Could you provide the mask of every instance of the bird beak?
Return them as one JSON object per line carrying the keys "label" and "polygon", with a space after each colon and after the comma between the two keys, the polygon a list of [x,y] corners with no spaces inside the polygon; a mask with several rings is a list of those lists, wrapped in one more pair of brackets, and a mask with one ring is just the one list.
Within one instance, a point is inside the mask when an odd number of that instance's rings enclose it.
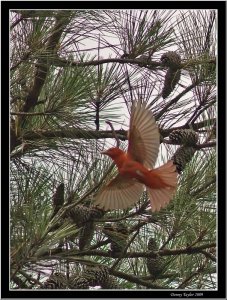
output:
{"label": "bird beak", "polygon": [[107,155],[107,151],[102,151],[101,154]]}

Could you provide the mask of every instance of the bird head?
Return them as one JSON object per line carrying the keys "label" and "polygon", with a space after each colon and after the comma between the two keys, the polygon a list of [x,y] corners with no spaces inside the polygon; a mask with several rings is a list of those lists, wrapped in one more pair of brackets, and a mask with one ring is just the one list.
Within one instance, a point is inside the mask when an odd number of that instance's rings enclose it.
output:
{"label": "bird head", "polygon": [[112,148],[111,148],[105,151],[101,152],[103,154],[107,155],[113,159],[118,157],[124,153],[121,149],[114,147]]}

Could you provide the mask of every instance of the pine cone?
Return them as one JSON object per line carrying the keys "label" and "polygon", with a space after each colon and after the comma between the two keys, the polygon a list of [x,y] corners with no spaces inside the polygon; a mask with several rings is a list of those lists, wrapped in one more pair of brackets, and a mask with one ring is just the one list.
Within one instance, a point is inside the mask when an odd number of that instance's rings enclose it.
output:
{"label": "pine cone", "polygon": [[55,193],[53,197],[53,205],[56,206],[62,206],[64,203],[64,183],[62,183],[59,185],[58,186]]}
{"label": "pine cone", "polygon": [[82,250],[86,247],[88,246],[89,248],[90,244],[90,243],[93,237],[95,226],[93,221],[89,222],[87,222],[81,229],[79,235],[79,249]]}
{"label": "pine cone", "polygon": [[112,241],[110,245],[110,248],[113,254],[118,254],[123,252],[127,244],[128,232],[128,230],[126,226],[121,222],[116,222],[118,223],[114,223],[113,227],[114,231],[116,234],[114,239],[112,239]]}
{"label": "pine cone", "polygon": [[123,252],[127,244],[127,241],[121,237],[119,237],[117,241],[117,237],[114,242],[113,240],[110,244],[110,247],[111,251],[114,256],[117,255],[117,256]]}
{"label": "pine cone", "polygon": [[76,224],[79,227],[83,226],[85,223],[91,221],[91,220],[101,218],[106,213],[101,209],[99,209],[95,207],[90,208],[84,205],[77,205],[76,207],[68,212],[66,216],[68,216],[72,218],[72,219]]}
{"label": "pine cone", "polygon": [[[157,277],[163,270],[163,261],[162,257],[157,257],[155,258],[146,258],[147,266],[149,272],[152,276]],[[148,244],[148,250],[153,251],[158,251],[158,247],[156,242],[154,238],[150,238]]]}
{"label": "pine cone", "polygon": [[72,276],[69,278],[68,285],[70,289],[89,289],[89,283],[87,279],[81,276],[77,275],[76,276]]}
{"label": "pine cone", "polygon": [[76,224],[79,227],[83,226],[86,222],[90,220],[90,209],[87,207],[83,205],[77,205],[77,206],[68,212],[66,216],[70,217]]}
{"label": "pine cone", "polygon": [[90,210],[90,217],[92,220],[95,219],[99,219],[103,217],[105,213],[105,211],[96,207],[91,207]]}
{"label": "pine cone", "polygon": [[118,232],[122,233],[123,234],[127,234],[128,236],[128,230],[125,224],[121,222],[114,223],[114,227],[113,225],[115,231]]}
{"label": "pine cone", "polygon": [[169,136],[169,140],[173,142],[181,145],[194,146],[198,141],[198,134],[194,131],[190,129],[178,129],[173,131],[172,131]]}
{"label": "pine cone", "polygon": [[109,276],[106,281],[104,281],[101,285],[102,289],[120,289],[120,287],[115,277],[113,276]]}
{"label": "pine cone", "polygon": [[63,205],[64,203],[64,183],[62,183],[57,187],[56,191],[53,196],[53,208],[54,210],[52,215],[51,217],[52,219]]}
{"label": "pine cone", "polygon": [[88,281],[90,286],[93,286],[100,285],[105,282],[106,282],[109,276],[109,271],[107,267],[105,266],[97,266],[99,267],[88,268],[83,272],[82,276]]}
{"label": "pine cone", "polygon": [[148,250],[153,251],[158,251],[158,246],[156,240],[154,238],[150,238],[148,242],[148,246],[147,244]]}
{"label": "pine cone", "polygon": [[128,232],[127,228],[123,223],[119,222],[112,225],[108,225],[108,224],[104,226],[103,232],[108,236],[111,241],[110,246],[111,251],[113,255],[118,255],[123,252],[127,244]]}
{"label": "pine cone", "polygon": [[168,51],[170,52],[164,53],[161,57],[161,62],[163,66],[168,67],[174,70],[179,69],[181,66],[181,58],[177,53],[173,51]]}
{"label": "pine cone", "polygon": [[47,278],[47,281],[43,283],[43,289],[65,289],[67,286],[67,279],[65,275],[57,272],[51,275],[50,276],[48,280]]}
{"label": "pine cone", "polygon": [[172,158],[171,158],[176,166],[178,173],[182,173],[180,172],[183,171],[186,165],[192,158],[196,150],[196,149],[192,147],[182,146],[178,148]]}
{"label": "pine cone", "polygon": [[71,204],[73,201],[75,196],[74,191],[71,191],[68,195],[66,199],[66,203],[69,204]]}
{"label": "pine cone", "polygon": [[181,70],[173,70],[170,68],[169,68],[165,76],[164,86],[162,90],[162,95],[163,99],[167,98],[171,93],[174,89],[177,83],[179,82],[181,74]]}

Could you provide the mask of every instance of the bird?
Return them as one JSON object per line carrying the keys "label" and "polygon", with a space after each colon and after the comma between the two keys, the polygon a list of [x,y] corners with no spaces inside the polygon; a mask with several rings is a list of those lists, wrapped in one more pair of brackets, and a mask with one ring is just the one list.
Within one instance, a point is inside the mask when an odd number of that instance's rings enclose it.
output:
{"label": "bird", "polygon": [[153,169],[159,153],[160,137],[159,131],[154,117],[146,102],[141,100],[134,100],[132,104],[129,128],[128,133],[128,147],[126,152],[118,147],[112,147],[100,153],[110,157],[114,162],[117,167],[118,173],[110,182],[100,189],[94,199],[94,204],[104,210],[127,209],[134,205],[140,198],[145,189],[146,189],[150,202],[152,212],[159,211],[167,205],[173,197],[177,188],[177,176],[176,167],[171,159],[160,167]]}

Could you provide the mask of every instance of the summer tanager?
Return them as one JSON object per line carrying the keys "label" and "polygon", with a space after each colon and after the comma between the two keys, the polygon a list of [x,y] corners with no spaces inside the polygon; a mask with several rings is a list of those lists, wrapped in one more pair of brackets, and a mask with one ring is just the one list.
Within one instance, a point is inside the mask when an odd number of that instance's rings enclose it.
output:
{"label": "summer tanager", "polygon": [[102,152],[112,158],[118,169],[118,175],[107,184],[98,194],[95,199],[95,204],[104,210],[125,209],[131,206],[138,201],[145,187],[150,199],[152,212],[158,211],[167,205],[172,198],[177,186],[177,175],[176,168],[171,159],[165,164],[160,167],[153,169],[158,155],[160,142],[159,131],[152,113],[145,104],[138,100],[135,105],[133,101],[130,121],[130,125],[128,133],[128,148],[126,153],[117,147],[110,148],[106,151]]}

